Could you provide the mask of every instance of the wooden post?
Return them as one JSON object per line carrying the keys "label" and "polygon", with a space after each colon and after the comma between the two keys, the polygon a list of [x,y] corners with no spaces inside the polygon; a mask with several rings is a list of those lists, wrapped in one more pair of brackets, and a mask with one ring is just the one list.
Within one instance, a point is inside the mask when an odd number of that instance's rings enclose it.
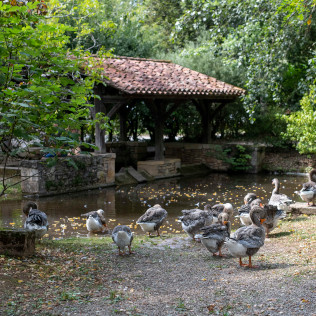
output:
{"label": "wooden post", "polygon": [[167,118],[180,104],[180,102],[175,102],[167,111],[167,105],[166,101],[162,100],[150,100],[147,104],[153,116],[155,124],[155,158],[153,158],[157,161],[162,160],[164,160],[164,147],[163,136],[164,122]]}
{"label": "wooden post", "polygon": [[[154,118],[155,122],[155,160],[164,160],[164,150],[163,133],[164,123],[164,119],[159,118],[159,116],[155,116]],[[161,108],[161,104],[160,106],[157,106],[157,110],[159,110]]]}
{"label": "wooden post", "polygon": [[127,108],[127,106],[126,105],[121,107],[118,113],[119,113],[120,123],[120,133],[119,140],[122,141],[126,141],[128,140],[127,133],[127,118],[131,108]]}
{"label": "wooden post", "polygon": [[[95,152],[102,153],[106,153],[105,138],[105,130],[100,128],[100,124],[98,123],[96,123],[95,128],[95,145],[100,149]],[[104,104],[103,103],[101,100],[95,98],[94,101],[94,108],[91,109],[92,117],[95,118],[97,113],[99,112],[106,113]]]}
{"label": "wooden post", "polygon": [[207,144],[211,143],[212,128],[211,123],[210,121],[212,117],[211,116],[210,105],[209,105],[204,102],[200,100],[195,102],[196,107],[199,112],[201,116],[202,130],[202,142]]}
{"label": "wooden post", "polygon": [[202,137],[202,142],[208,144],[212,142],[212,135],[217,131],[213,131],[214,126],[214,122],[212,122],[216,117],[218,113],[224,106],[229,101],[220,101],[216,106],[215,104],[210,102],[211,101],[199,100],[194,100],[194,103],[201,116],[202,128],[203,132]]}

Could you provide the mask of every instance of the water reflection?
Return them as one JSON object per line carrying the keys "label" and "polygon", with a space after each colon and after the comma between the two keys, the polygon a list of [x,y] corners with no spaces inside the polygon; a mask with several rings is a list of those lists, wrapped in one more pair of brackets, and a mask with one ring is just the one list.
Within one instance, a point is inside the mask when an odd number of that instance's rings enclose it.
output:
{"label": "water reflection", "polygon": [[[161,229],[162,233],[182,233],[181,225],[176,218],[181,215],[181,210],[199,207],[203,208],[205,204],[225,203],[230,202],[236,210],[243,202],[243,197],[249,192],[254,192],[267,203],[273,189],[271,181],[274,176],[268,175],[248,175],[210,174],[206,176],[171,179],[167,179],[134,186],[114,187],[49,197],[35,199],[40,209],[48,215],[50,226],[47,238],[56,238],[74,236],[87,236],[87,231],[85,225],[85,219],[79,216],[91,210],[104,209],[108,225],[110,230],[119,224],[129,225],[136,234],[142,233],[140,228],[135,221],[151,206],[158,203],[168,211],[167,221]],[[23,227],[24,217],[21,210],[27,199],[0,201],[0,227]],[[306,176],[278,176],[281,183],[280,192],[284,193],[295,200],[301,200],[293,192],[300,189],[302,183],[306,181]],[[235,226],[240,225],[236,221]]]}

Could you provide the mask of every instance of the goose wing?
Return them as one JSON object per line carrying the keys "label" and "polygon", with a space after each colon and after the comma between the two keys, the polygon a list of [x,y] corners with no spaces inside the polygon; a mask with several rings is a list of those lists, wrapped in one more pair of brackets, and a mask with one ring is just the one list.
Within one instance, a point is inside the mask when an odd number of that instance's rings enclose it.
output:
{"label": "goose wing", "polygon": [[205,223],[205,221],[207,214],[206,212],[200,210],[198,211],[197,211],[186,213],[186,215],[179,217],[179,218],[184,225],[194,227],[203,227]]}
{"label": "goose wing", "polygon": [[234,239],[241,244],[247,248],[259,248],[263,246],[264,245],[265,235],[264,228],[253,225],[249,225],[251,226],[245,226],[240,228],[233,234],[232,239]]}
{"label": "goose wing", "polygon": [[281,204],[286,204],[288,205],[292,203],[292,201],[287,195],[283,194],[272,194],[272,195],[268,203],[269,205],[273,205],[277,206]]}
{"label": "goose wing", "polygon": [[80,216],[88,218],[89,216],[93,216],[97,215],[97,211],[90,211],[90,212],[82,214]]}
{"label": "goose wing", "polygon": [[241,206],[238,210],[239,215],[241,215],[243,213],[249,213],[251,209],[251,208],[250,204],[245,204]]}
{"label": "goose wing", "polygon": [[160,208],[155,207],[151,207],[136,221],[139,222],[150,222],[159,223],[163,221],[166,217],[167,215],[167,211],[164,209],[160,207]]}
{"label": "goose wing", "polygon": [[201,228],[201,229],[203,232],[202,236],[204,237],[202,238],[207,238],[219,240],[225,240],[226,237],[229,237],[228,231],[226,226],[219,223],[217,223]]}
{"label": "goose wing", "polygon": [[29,213],[28,218],[27,216],[26,223],[28,224],[30,223],[35,224],[39,226],[48,226],[48,222],[47,215],[43,212],[39,210],[35,209],[32,209]]}

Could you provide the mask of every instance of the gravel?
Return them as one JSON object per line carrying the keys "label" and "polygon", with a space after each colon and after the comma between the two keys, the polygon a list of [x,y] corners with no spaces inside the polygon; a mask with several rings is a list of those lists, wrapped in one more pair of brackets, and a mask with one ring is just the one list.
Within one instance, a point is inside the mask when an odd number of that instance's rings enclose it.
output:
{"label": "gravel", "polygon": [[[253,269],[238,266],[238,259],[232,258],[224,247],[225,258],[214,257],[199,243],[193,242],[185,235],[173,235],[150,238],[135,238],[134,247],[135,254],[117,257],[117,250],[114,245],[109,245],[108,252],[97,251],[92,259],[98,264],[97,274],[93,274],[93,286],[87,286],[90,295],[83,299],[65,300],[51,306],[48,314],[42,308],[37,311],[36,315],[141,315],[213,315],[300,315],[316,315],[315,262],[316,264],[315,230],[316,216],[287,220],[267,238],[265,244],[253,258],[253,263],[259,266]],[[84,283],[79,283],[78,291],[84,292]]]}

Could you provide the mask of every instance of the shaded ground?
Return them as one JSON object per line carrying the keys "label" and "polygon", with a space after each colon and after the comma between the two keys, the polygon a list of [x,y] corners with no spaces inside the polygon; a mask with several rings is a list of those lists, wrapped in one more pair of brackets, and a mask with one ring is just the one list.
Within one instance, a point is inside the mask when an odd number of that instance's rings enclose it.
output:
{"label": "shaded ground", "polygon": [[297,218],[285,220],[271,235],[254,259],[254,263],[260,266],[256,269],[240,268],[236,258],[215,258],[200,244],[192,242],[184,235],[171,235],[160,238],[150,238],[142,236],[136,236],[134,244],[135,255],[119,257],[110,237],[73,239],[56,241],[45,241],[37,247],[37,255],[27,259],[11,258],[0,255],[0,315],[173,315],[316,315],[315,265],[316,261],[316,216],[301,216]]}

